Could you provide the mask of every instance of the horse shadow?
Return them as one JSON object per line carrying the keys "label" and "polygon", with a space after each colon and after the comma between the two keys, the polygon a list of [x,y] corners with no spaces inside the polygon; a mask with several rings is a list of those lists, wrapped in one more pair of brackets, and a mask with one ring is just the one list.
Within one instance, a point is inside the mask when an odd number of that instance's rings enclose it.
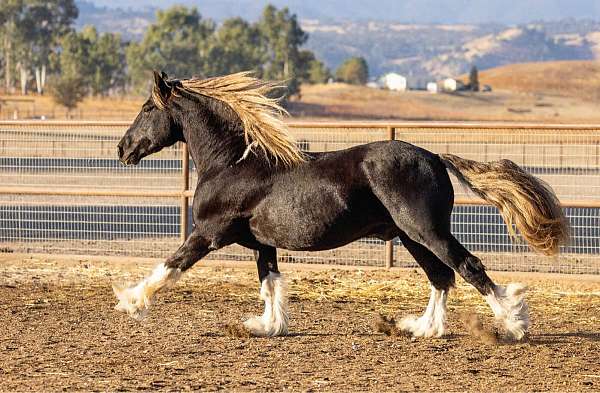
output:
{"label": "horse shadow", "polygon": [[582,331],[580,332],[556,333],[545,333],[537,334],[529,338],[529,343],[536,345],[543,345],[562,344],[568,341],[573,338],[579,338],[585,340],[585,341],[600,342],[600,332],[590,332]]}

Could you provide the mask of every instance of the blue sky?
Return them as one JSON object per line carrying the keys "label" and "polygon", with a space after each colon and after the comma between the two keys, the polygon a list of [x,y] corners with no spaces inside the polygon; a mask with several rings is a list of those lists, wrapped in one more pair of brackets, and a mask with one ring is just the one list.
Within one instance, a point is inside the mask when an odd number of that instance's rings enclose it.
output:
{"label": "blue sky", "polygon": [[161,8],[176,4],[191,6],[197,6],[202,14],[211,17],[220,17],[243,16],[250,19],[256,18],[266,3],[272,3],[279,7],[287,6],[302,18],[313,19],[344,20],[387,20],[422,23],[482,23],[497,22],[506,24],[525,23],[536,20],[554,20],[571,17],[576,18],[588,18],[600,20],[600,0],[370,0],[198,0],[88,0],[100,6],[140,8],[148,6]]}

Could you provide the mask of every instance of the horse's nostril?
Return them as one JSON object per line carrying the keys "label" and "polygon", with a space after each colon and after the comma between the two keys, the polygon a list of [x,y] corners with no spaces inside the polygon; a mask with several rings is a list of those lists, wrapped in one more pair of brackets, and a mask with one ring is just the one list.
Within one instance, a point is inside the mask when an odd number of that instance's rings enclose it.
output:
{"label": "horse's nostril", "polygon": [[123,155],[123,149],[121,145],[118,145],[117,148],[118,152],[118,156],[120,159]]}

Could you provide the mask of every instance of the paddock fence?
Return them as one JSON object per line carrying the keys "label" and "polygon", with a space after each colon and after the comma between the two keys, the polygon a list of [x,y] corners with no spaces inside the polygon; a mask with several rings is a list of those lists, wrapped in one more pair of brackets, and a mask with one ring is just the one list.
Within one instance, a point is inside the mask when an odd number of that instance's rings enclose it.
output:
{"label": "paddock fence", "polygon": [[[137,167],[124,167],[116,159],[116,145],[128,126],[129,122],[43,121],[0,121],[0,252],[151,257],[166,257],[175,250],[191,228],[190,206],[197,180],[196,171],[188,156],[186,144],[179,144],[144,159]],[[371,142],[396,139],[411,143],[437,153],[449,153],[480,161],[510,159],[551,185],[559,197],[571,224],[571,241],[558,257],[550,258],[534,254],[521,242],[512,242],[497,210],[476,197],[453,179],[455,187],[455,206],[452,218],[452,231],[463,244],[482,259],[488,268],[496,270],[600,274],[600,125],[573,125],[437,122],[292,122],[288,125],[301,147],[309,151],[331,151]],[[279,259],[286,262],[412,267],[416,265],[397,239],[389,242],[366,238],[335,250],[309,253],[279,250]],[[252,252],[239,246],[230,246],[211,254],[208,258],[224,260],[252,260]]]}

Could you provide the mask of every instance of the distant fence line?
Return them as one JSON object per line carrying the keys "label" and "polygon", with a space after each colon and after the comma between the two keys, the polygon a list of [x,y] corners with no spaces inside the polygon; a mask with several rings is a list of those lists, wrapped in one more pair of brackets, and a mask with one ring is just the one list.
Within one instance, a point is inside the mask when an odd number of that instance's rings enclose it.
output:
{"label": "distant fence line", "polygon": [[[21,252],[165,257],[176,249],[178,242],[186,236],[190,227],[190,203],[197,177],[184,144],[180,144],[145,159],[136,167],[122,167],[116,159],[116,144],[130,122],[56,121],[0,121],[0,252]],[[510,159],[546,181],[555,189],[571,222],[573,242],[557,260],[534,255],[521,244],[513,244],[496,209],[481,201],[455,182],[456,195],[452,226],[454,234],[470,249],[480,254],[488,267],[504,270],[547,271],[600,274],[600,125],[561,125],[501,123],[419,122],[290,122],[289,127],[302,148],[311,151],[329,151],[380,140],[404,140],[437,153],[451,153],[479,161]],[[392,266],[415,266],[398,241],[384,242],[374,239],[364,239],[336,250],[313,253],[280,251],[280,258],[285,261]],[[232,246],[211,254],[212,259],[252,259],[252,253],[238,246]]]}

